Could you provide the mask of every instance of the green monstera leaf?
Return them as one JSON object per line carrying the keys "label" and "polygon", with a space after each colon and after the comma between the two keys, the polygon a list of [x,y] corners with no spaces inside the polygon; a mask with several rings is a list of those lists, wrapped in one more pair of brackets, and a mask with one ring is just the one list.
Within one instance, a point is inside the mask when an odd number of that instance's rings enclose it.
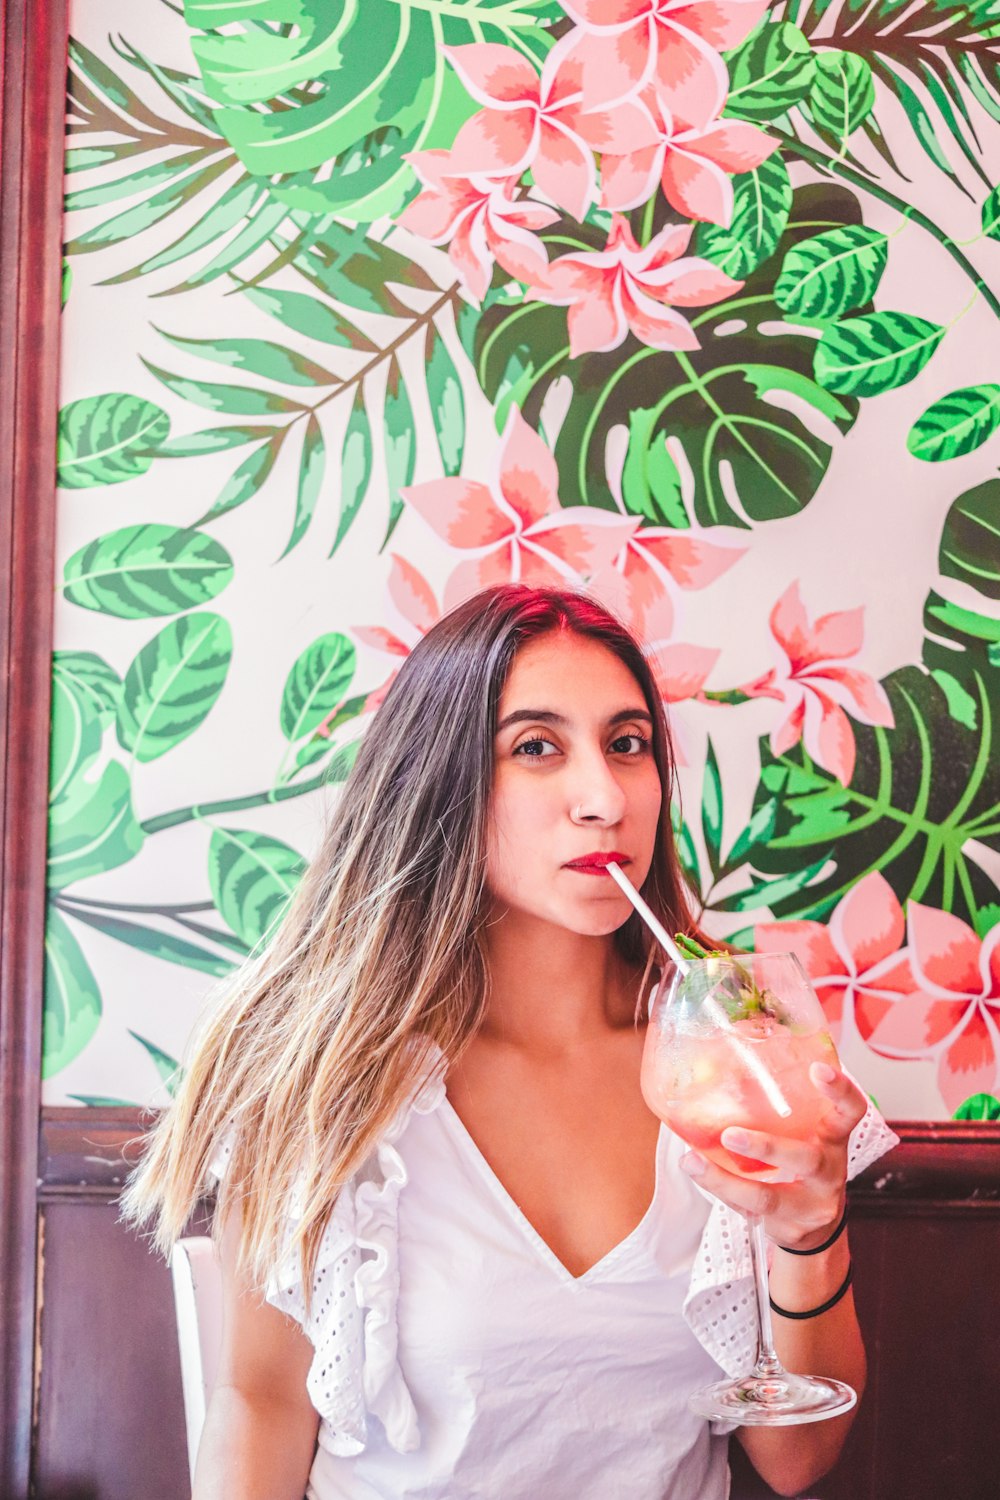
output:
{"label": "green monstera leaf", "polygon": [[[934,677],[911,665],[883,680],[896,718],[894,729],[853,724],[858,756],[849,788],[809,758],[801,745],[777,758],[761,740],[762,770],[753,809],[776,802],[773,832],[753,849],[752,866],[760,879],[760,905],[767,904],[778,918],[823,918],[866,872],[879,869],[902,901],[909,898],[955,913],[975,927],[978,909],[996,898],[995,884],[974,858],[976,843],[1000,854],[1000,728],[995,707],[1000,699],[1000,671],[971,672],[969,679],[977,710],[976,727],[963,725],[950,715],[946,694]],[[784,890],[779,883],[810,867],[816,877],[804,889]]]}
{"label": "green monstera leaf", "polygon": [[209,879],[212,896],[219,913],[233,932],[252,948],[268,934],[279,920],[305,869],[305,862],[295,850],[278,839],[248,830],[217,828],[212,833],[209,851]]}
{"label": "green monstera leaf", "polygon": [[945,693],[952,717],[973,730],[979,726],[978,681],[990,681],[1000,665],[1000,623],[994,602],[1000,598],[1000,480],[991,480],[958,496],[945,519],[939,551],[939,567],[945,578],[954,578],[966,587],[966,600],[974,591],[983,597],[983,611],[957,604],[932,590],[925,603],[923,660]]}
{"label": "green monstera leaf", "polygon": [[47,1080],[69,1065],[83,1051],[97,1031],[102,1013],[102,1000],[98,983],[69,924],[57,909],[50,904],[46,919],[42,1062],[42,1077]]}
{"label": "green monstera leaf", "polygon": [[201,33],[191,39],[207,94],[217,103],[214,120],[251,174],[268,182],[271,194],[296,209],[366,223],[398,212],[417,185],[404,155],[423,149],[450,146],[461,123],[479,106],[465,91],[442,49],[472,42],[509,44],[533,59],[544,55],[552,41],[545,28],[564,15],[554,0],[468,0],[460,5],[406,0],[185,0],[184,18]]}
{"label": "green monstera leaf", "polygon": [[[680,355],[651,348],[631,338],[610,352],[569,358],[565,311],[539,303],[494,303],[480,316],[475,333],[475,369],[484,391],[502,414],[505,402],[516,399],[526,419],[539,429],[543,402],[558,380],[569,404],[554,440],[562,504],[616,508],[615,492],[608,477],[609,440],[628,436],[621,491],[627,510],[656,524],[687,526],[693,518],[703,525],[749,526],[797,513],[811,501],[826,472],[836,434],[848,432],[857,416],[857,403],[824,390],[811,373],[816,341],[810,327],[798,328],[774,303],[775,281],[781,262],[777,255],[750,276],[742,290],[712,308],[685,310],[702,344],[700,350]],[[859,203],[847,189],[827,186],[801,188],[782,245],[785,252],[811,235],[817,220],[835,226],[860,222]],[[602,249],[603,233],[574,225],[574,237]],[[550,233],[557,239],[566,229],[556,225]]]}
{"label": "green monstera leaf", "polygon": [[955,501],[947,514],[939,551],[939,565],[942,573],[966,583],[989,599],[1000,601],[1000,480],[992,479],[966,492]]}

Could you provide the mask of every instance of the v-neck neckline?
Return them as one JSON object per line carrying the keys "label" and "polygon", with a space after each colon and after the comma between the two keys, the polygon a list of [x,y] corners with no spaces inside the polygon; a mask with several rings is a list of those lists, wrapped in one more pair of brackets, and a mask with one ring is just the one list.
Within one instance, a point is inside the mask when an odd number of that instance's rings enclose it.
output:
{"label": "v-neck neckline", "polygon": [[574,1275],[538,1231],[501,1181],[475,1141],[449,1099],[445,1089],[441,1104],[444,1114],[452,1122],[461,1145],[491,1192],[521,1229],[524,1235],[540,1257],[566,1283],[573,1286],[582,1286],[599,1279],[601,1274],[620,1259],[641,1237],[654,1215],[660,1195],[661,1171],[666,1128],[661,1122],[658,1129],[654,1166],[654,1186],[650,1202],[641,1218],[631,1231],[581,1274]]}

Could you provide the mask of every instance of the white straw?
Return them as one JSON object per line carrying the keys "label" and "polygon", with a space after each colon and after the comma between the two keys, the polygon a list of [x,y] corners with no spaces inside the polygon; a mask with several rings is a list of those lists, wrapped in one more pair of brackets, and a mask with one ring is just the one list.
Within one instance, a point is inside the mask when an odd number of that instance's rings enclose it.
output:
{"label": "white straw", "polygon": [[[701,1002],[703,1008],[737,1054],[748,1072],[756,1079],[778,1116],[788,1118],[792,1110],[773,1077],[761,1060],[735,1031],[729,1016],[714,996],[708,995]],[[688,974],[691,962],[684,958],[676,944],[617,864],[611,861],[606,868],[673,961],[682,974]]]}
{"label": "white straw", "polygon": [[690,962],[683,957],[678,947],[618,865],[613,861],[608,863],[606,868],[668,954],[681,973],[687,974]]}

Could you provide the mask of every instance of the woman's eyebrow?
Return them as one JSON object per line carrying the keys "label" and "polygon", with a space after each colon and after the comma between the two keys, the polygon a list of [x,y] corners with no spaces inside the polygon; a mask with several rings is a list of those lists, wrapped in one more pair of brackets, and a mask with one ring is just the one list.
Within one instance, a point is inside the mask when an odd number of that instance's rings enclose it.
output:
{"label": "woman's eyebrow", "polygon": [[[526,708],[513,711],[502,719],[497,726],[497,734],[518,723],[527,722],[541,723],[564,727],[570,722],[563,716],[550,710]],[[623,722],[640,719],[652,726],[652,717],[645,708],[629,708],[620,711],[611,716],[607,722],[610,727]]]}

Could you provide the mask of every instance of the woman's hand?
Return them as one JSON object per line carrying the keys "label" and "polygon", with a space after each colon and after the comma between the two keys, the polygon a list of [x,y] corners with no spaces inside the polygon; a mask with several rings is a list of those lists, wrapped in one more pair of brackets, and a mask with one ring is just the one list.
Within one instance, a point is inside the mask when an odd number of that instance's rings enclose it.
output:
{"label": "woman's hand", "polygon": [[848,1141],[852,1130],[865,1114],[867,1102],[858,1088],[842,1073],[822,1062],[810,1066],[810,1080],[827,1101],[827,1107],[820,1119],[814,1139],[802,1142],[736,1126],[725,1128],[721,1138],[723,1147],[771,1164],[779,1175],[779,1181],[759,1182],[724,1170],[692,1150],[681,1161],[682,1168],[708,1191],[738,1212],[762,1217],[766,1234],[775,1244],[806,1250],[823,1243],[838,1223],[844,1211]]}

